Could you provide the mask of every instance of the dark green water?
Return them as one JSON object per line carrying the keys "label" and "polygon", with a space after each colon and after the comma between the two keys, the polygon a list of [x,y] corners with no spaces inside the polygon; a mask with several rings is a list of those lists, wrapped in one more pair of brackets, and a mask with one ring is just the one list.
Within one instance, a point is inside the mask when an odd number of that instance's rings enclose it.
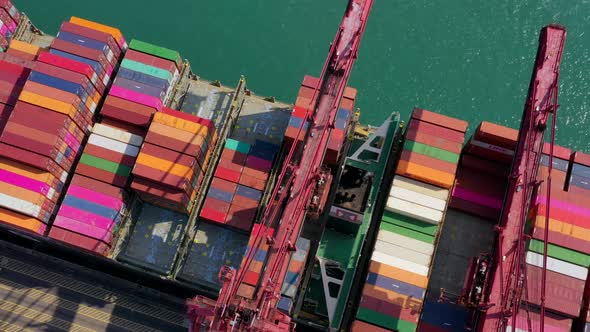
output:
{"label": "dark green water", "polygon": [[[471,130],[481,121],[486,120],[516,128],[520,120],[536,52],[538,33],[543,25],[553,22],[561,23],[569,29],[561,72],[557,143],[590,153],[589,117],[590,81],[590,0],[535,1],[531,0],[501,0],[489,1],[375,0],[350,85],[359,89],[357,106],[361,108],[363,122],[377,124],[391,111],[399,111],[405,120],[415,105],[469,121]],[[220,1],[185,0],[103,0],[99,1],[47,0],[15,0],[17,7],[26,12],[41,29],[49,33],[56,33],[61,22],[73,14],[120,28],[129,41],[133,37],[179,50],[184,57],[190,60],[194,71],[200,76],[233,86],[241,74],[246,75],[249,87],[258,94],[275,96],[284,101],[293,102],[303,75],[307,73],[318,75],[348,0],[242,0]]]}

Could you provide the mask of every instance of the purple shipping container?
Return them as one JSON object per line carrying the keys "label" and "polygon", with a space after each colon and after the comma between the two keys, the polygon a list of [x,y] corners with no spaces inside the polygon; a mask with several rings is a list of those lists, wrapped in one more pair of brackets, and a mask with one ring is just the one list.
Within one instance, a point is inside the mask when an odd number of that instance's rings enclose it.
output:
{"label": "purple shipping container", "polygon": [[117,76],[112,85],[117,86],[143,94],[155,97],[162,101],[166,95],[166,91],[159,88],[147,85],[142,83]]}
{"label": "purple shipping container", "polygon": [[262,192],[258,190],[246,186],[240,185],[238,183],[237,187],[236,192],[237,195],[249,198],[258,201],[260,200],[262,196]]}
{"label": "purple shipping container", "polygon": [[108,44],[102,42],[64,31],[60,31],[57,35],[57,38],[62,40],[86,47],[92,49],[102,52],[106,57],[110,64],[114,65],[118,62],[113,52]]}

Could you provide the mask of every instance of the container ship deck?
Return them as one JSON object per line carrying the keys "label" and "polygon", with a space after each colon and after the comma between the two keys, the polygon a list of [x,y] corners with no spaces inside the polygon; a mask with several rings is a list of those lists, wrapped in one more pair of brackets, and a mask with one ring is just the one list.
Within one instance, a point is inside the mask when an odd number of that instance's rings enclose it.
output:
{"label": "container ship deck", "polygon": [[[245,77],[237,77],[235,88],[199,78],[178,52],[136,40],[127,43],[119,30],[75,17],[62,25],[56,37],[41,32],[8,1],[0,1],[0,48],[0,150],[0,294],[0,330],[151,331],[185,331],[188,327],[183,300],[198,294],[216,298],[221,287],[218,275],[222,266],[239,267],[271,195],[288,148],[302,140],[298,132],[319,79],[306,75],[293,105],[257,95],[248,89]],[[466,136],[467,122],[417,108],[407,123],[395,112],[377,127],[361,127],[355,107],[356,89],[346,88],[326,155],[334,175],[325,215],[320,222],[305,222],[282,288],[279,308],[293,317],[301,330],[336,331],[467,331],[476,317],[459,303],[473,257],[491,253],[518,136],[516,130],[482,121],[471,138]],[[590,264],[590,155],[556,146],[554,153],[549,258],[545,327],[557,331],[583,331],[590,329],[588,268]],[[529,214],[526,265],[530,285],[539,284],[546,203],[542,184]],[[526,308],[515,329],[525,331],[527,318],[537,332],[540,298],[535,286],[529,286]],[[238,292],[246,299],[258,285],[265,252],[258,252]],[[549,147],[544,148],[538,179],[547,175]],[[18,115],[28,111],[47,118],[47,124]],[[30,133],[18,133],[28,125]]]}

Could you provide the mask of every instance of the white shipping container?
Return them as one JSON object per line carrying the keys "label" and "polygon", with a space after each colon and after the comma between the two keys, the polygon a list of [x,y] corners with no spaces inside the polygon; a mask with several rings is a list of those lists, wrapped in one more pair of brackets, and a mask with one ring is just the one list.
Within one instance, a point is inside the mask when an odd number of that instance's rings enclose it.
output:
{"label": "white shipping container", "polygon": [[89,138],[88,143],[94,145],[120,153],[135,157],[139,154],[139,148],[135,146],[128,144],[123,143],[100,135],[91,134]]}
{"label": "white shipping container", "polygon": [[119,141],[128,144],[134,145],[139,147],[143,143],[143,139],[141,136],[126,132],[122,130],[107,126],[98,123],[94,125],[92,133],[99,135]]}
{"label": "white shipping container", "polygon": [[[547,257],[547,270],[553,271],[562,274],[578,279],[582,280],[586,280],[588,275],[588,268],[586,268],[550,257]],[[543,264],[543,256],[539,254],[533,252],[527,251],[526,259],[526,263],[542,268]]]}
{"label": "white shipping container", "polygon": [[3,193],[0,193],[0,206],[8,209],[22,213],[29,216],[35,217],[39,217],[41,211],[41,207],[32,203],[32,202],[27,201],[11,196],[7,195]]}
{"label": "white shipping container", "polygon": [[427,207],[440,211],[444,211],[446,207],[446,200],[431,197],[414,191],[399,187],[393,186],[390,191],[390,197],[398,198],[414,203]]}
{"label": "white shipping container", "polygon": [[438,187],[425,183],[409,178],[396,175],[393,181],[393,186],[403,188],[429,196],[447,201],[449,197],[449,190]]}
{"label": "white shipping container", "polygon": [[380,240],[376,240],[374,251],[380,252],[400,258],[426,267],[430,266],[432,256],[420,253],[416,251],[393,244],[389,243]]}
{"label": "white shipping container", "polygon": [[434,245],[405,236],[395,233],[384,230],[379,230],[378,235],[378,240],[396,245],[427,255],[432,256],[434,249]]}
{"label": "white shipping container", "polygon": [[423,206],[397,198],[393,197],[389,197],[387,201],[386,208],[387,210],[414,218],[428,223],[437,224],[441,222],[443,216],[442,212],[434,209]]}
{"label": "white shipping container", "polygon": [[429,268],[394,256],[379,252],[374,251],[371,257],[371,260],[387,265],[424,276],[428,276]]}

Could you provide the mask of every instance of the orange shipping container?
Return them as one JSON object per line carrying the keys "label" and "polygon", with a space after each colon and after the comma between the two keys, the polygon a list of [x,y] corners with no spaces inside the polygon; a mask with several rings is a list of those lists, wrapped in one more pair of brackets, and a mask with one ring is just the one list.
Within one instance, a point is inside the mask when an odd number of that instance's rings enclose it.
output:
{"label": "orange shipping container", "polygon": [[238,287],[237,294],[237,295],[243,297],[247,299],[253,299],[254,297],[254,295],[255,287],[243,283]]}
{"label": "orange shipping container", "polygon": [[404,161],[400,161],[396,170],[396,174],[413,178],[414,179],[425,182],[448,189],[452,187],[455,178],[454,174],[452,174],[440,171],[424,166]]}
{"label": "orange shipping container", "polygon": [[154,122],[158,123],[197,135],[200,135],[205,137],[209,136],[208,127],[200,124],[173,116],[165,113],[158,112],[154,114],[153,121]]}
{"label": "orange shipping container", "polygon": [[17,40],[13,39],[10,43],[9,49],[12,49],[27,53],[33,55],[38,55],[43,49],[38,46],[32,44]]}
{"label": "orange shipping container", "polygon": [[363,288],[362,294],[368,296],[390,303],[396,304],[406,308],[411,307],[419,308],[423,302],[412,297],[397,293],[390,290],[372,285],[367,283]]}
{"label": "orange shipping container", "polygon": [[137,158],[136,162],[143,165],[182,177],[190,181],[194,177],[195,171],[195,167],[188,167],[184,165],[179,164],[163,159],[153,156],[151,156],[145,153],[140,153]]}
{"label": "orange shipping container", "polygon": [[19,100],[35,105],[49,109],[60,113],[68,115],[70,118],[74,119],[77,110],[71,103],[67,103],[48,97],[38,94],[27,91],[22,91],[19,97]]}
{"label": "orange shipping container", "polygon": [[5,182],[0,182],[0,193],[29,202],[38,206],[43,207],[50,200],[43,194],[37,193],[24,188],[9,184]]}
{"label": "orange shipping container", "polygon": [[369,271],[386,277],[404,282],[410,284],[414,285],[421,288],[426,288],[428,283],[428,277],[420,275],[404,270],[391,266],[374,261],[371,261],[370,264]]}
{"label": "orange shipping container", "polygon": [[0,221],[5,223],[25,229],[39,234],[43,234],[45,232],[46,226],[40,221],[34,218],[15,212],[2,208],[0,208]]}
{"label": "orange shipping container", "polygon": [[352,324],[351,328],[351,332],[390,332],[390,330],[386,329],[367,323],[363,322],[364,321],[355,320]]}
{"label": "orange shipping container", "polygon": [[54,176],[50,173],[45,171],[40,170],[36,168],[22,164],[18,162],[4,158],[0,158],[0,168],[20,175],[46,183],[51,183],[56,180]]}
{"label": "orange shipping container", "polygon": [[[576,238],[587,241],[590,239],[590,224],[587,229],[576,225],[550,218],[549,221],[549,230],[555,232],[559,233]],[[545,229],[545,216],[540,215],[535,217],[535,227]]]}
{"label": "orange shipping container", "polygon": [[155,133],[173,138],[187,143],[196,145],[200,146],[203,152],[207,152],[204,146],[205,141],[204,136],[194,134],[178,129],[158,123],[153,122],[150,126],[149,130]]}
{"label": "orange shipping container", "polygon": [[119,29],[109,26],[101,24],[84,19],[78,17],[72,16],[69,21],[69,22],[85,27],[110,34],[114,38],[116,42],[120,43],[123,37],[122,33]]}

